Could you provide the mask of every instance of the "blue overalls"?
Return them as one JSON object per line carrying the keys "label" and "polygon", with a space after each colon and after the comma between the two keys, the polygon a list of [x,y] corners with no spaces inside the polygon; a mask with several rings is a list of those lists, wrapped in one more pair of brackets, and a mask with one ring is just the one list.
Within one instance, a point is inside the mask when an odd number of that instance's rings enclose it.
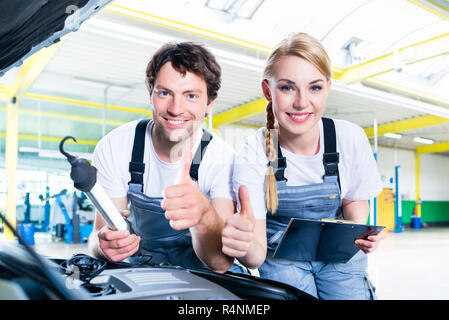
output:
{"label": "blue overalls", "polygon": [[[129,203],[129,209],[131,213],[128,219],[135,234],[141,237],[139,252],[141,255],[136,255],[129,258],[130,263],[140,263],[142,260],[141,254],[151,256],[150,264],[159,265],[163,264],[168,265],[179,266],[189,269],[207,268],[205,264],[198,258],[194,251],[191,237],[189,234],[189,229],[181,230],[173,230],[169,224],[169,220],[165,219],[165,212],[161,207],[162,197],[149,197],[143,193],[143,177],[145,169],[145,165],[143,161],[146,129],[150,119],[143,119],[137,124],[136,128],[131,161],[129,165],[129,170],[131,178],[127,195]],[[213,137],[210,133],[204,130],[199,147],[193,157],[190,172],[190,176],[194,181],[198,181],[198,172],[200,164],[209,143]],[[242,272],[246,273],[246,269],[234,264],[229,271]]]}
{"label": "blue overalls", "polygon": [[275,169],[279,204],[274,216],[271,212],[267,213],[266,221],[267,225],[267,257],[263,265],[259,269],[260,276],[292,285],[320,299],[332,300],[355,299],[360,300],[375,299],[374,289],[369,280],[366,272],[367,262],[366,254],[360,250],[347,263],[328,263],[313,261],[296,261],[271,258],[291,218],[313,219],[317,220],[325,218],[330,219],[342,219],[341,206],[341,196],[338,169],[339,155],[336,151],[336,143],[335,126],[331,119],[323,118],[324,148],[323,161],[325,172],[322,183],[300,186],[287,186],[287,180],[284,176],[286,165],[286,158],[282,156],[280,147],[278,147],[278,159],[273,165]]}

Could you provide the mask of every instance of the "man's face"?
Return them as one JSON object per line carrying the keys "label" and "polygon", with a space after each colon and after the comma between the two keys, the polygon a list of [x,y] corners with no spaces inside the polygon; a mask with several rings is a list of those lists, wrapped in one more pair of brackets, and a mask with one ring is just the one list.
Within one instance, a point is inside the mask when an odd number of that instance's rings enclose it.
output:
{"label": "man's face", "polygon": [[173,68],[171,62],[167,62],[162,66],[155,79],[154,88],[150,98],[153,106],[153,120],[159,134],[168,142],[175,143],[180,142],[190,137],[201,125],[207,112],[208,114],[213,105],[214,100],[208,104],[207,88],[205,80],[193,73],[188,71],[184,75]]}

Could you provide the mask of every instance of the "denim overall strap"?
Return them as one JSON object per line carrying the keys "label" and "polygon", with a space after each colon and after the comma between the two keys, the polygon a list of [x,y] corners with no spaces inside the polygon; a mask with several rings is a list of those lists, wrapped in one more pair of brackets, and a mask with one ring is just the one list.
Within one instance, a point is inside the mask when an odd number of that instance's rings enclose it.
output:
{"label": "denim overall strap", "polygon": [[[136,234],[141,237],[140,252],[144,254],[149,254],[153,257],[150,262],[155,264],[166,263],[180,266],[188,268],[195,268],[204,267],[204,265],[196,256],[193,249],[191,238],[188,234],[189,230],[175,230],[170,226],[169,221],[165,217],[165,212],[161,207],[162,198],[158,197],[150,197],[144,194],[143,179],[145,170],[144,157],[144,151],[146,130],[148,125],[152,120],[148,119],[144,119],[140,121],[136,127],[133,151],[129,168],[131,179],[128,184],[129,188],[127,194],[131,213],[128,219]],[[203,134],[201,144],[195,154],[196,164],[192,164],[193,170],[191,170],[192,179],[198,180],[198,169],[206,148],[211,139],[210,133]]]}
{"label": "denim overall strap", "polygon": [[152,119],[143,119],[137,124],[136,128],[131,160],[129,164],[129,170],[131,179],[128,183],[131,189],[138,190],[143,193],[143,177],[145,169],[145,165],[143,160],[144,156],[145,136],[146,130],[148,123],[152,122]]}
{"label": "denim overall strap", "polygon": [[202,135],[199,148],[196,151],[194,156],[193,154],[192,162],[189,173],[193,181],[198,181],[198,177],[199,167],[202,160],[206,151],[208,145],[214,136],[206,130],[203,129],[203,135]]}
{"label": "denim overall strap", "polygon": [[339,158],[339,154],[336,150],[336,136],[335,125],[332,119],[326,118],[322,118],[323,125],[324,145],[323,163],[325,170],[325,176],[337,176],[338,184],[341,190],[341,188],[338,168]]}
{"label": "denim overall strap", "polygon": [[323,118],[323,138],[324,146],[323,163],[325,171],[323,178],[323,182],[310,185],[300,186],[287,186],[287,180],[284,175],[285,169],[287,163],[278,144],[278,158],[275,169],[277,183],[278,199],[278,208],[275,214],[267,212],[267,228],[268,250],[274,250],[278,244],[291,218],[313,219],[318,220],[324,218],[334,219],[341,218],[341,195],[339,181],[338,165],[339,157],[336,151],[336,135],[333,120],[327,118]]}

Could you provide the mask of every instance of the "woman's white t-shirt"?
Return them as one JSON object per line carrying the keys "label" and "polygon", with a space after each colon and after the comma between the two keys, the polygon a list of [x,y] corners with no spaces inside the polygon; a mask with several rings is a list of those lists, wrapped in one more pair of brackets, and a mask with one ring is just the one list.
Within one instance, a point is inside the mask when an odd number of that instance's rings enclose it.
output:
{"label": "woman's white t-shirt", "polygon": [[[368,200],[378,195],[381,191],[382,185],[374,155],[364,130],[360,126],[344,120],[334,119],[336,134],[337,151],[339,155],[339,170],[342,199],[355,200]],[[265,193],[265,176],[267,171],[268,161],[265,151],[265,140],[263,129],[259,129],[256,133],[246,138],[245,142],[235,161],[233,178],[234,192],[238,191],[240,185],[247,185],[249,192],[250,200],[256,219],[265,219],[266,214]],[[323,158],[324,147],[323,140],[323,128],[322,121],[319,121],[320,133],[320,150],[315,156],[307,156],[295,154],[281,147],[282,154],[287,159],[287,166],[285,172],[288,186],[298,186],[319,183],[323,182],[324,171]]]}
{"label": "woman's white t-shirt", "polygon": [[[131,159],[136,126],[140,120],[136,120],[123,125],[113,130],[100,140],[95,149],[92,163],[97,169],[97,180],[105,190],[109,197],[117,198],[126,196],[130,179],[129,166]],[[232,188],[232,176],[235,153],[224,141],[214,134],[201,161],[198,176],[198,184],[200,189],[209,199],[220,198],[226,198],[236,201]],[[144,160],[145,168],[143,180],[145,194],[151,197],[163,197],[162,193],[165,187],[173,185],[178,174],[182,168],[182,160],[171,163],[162,161],[157,155],[152,144],[151,133],[151,125],[146,128]],[[193,156],[199,145],[203,130],[199,128],[196,134],[196,141],[191,151]]]}

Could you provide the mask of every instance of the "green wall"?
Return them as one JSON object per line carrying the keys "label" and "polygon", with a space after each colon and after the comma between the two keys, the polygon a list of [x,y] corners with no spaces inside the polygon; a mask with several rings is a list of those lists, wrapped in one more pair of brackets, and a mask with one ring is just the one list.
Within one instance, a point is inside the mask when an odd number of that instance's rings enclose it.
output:
{"label": "green wall", "polygon": [[[421,214],[422,222],[449,222],[449,201],[422,201],[421,206]],[[410,218],[413,214],[413,211],[415,207],[415,201],[402,201],[402,223],[412,223]]]}

